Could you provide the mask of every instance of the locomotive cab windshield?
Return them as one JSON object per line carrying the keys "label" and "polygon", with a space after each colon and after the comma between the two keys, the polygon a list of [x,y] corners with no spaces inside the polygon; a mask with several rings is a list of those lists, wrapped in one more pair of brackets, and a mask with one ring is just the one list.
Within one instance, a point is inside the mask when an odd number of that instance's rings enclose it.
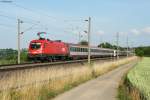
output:
{"label": "locomotive cab windshield", "polygon": [[41,43],[37,43],[35,42],[30,44],[30,48],[34,50],[36,49],[40,49],[41,47]]}

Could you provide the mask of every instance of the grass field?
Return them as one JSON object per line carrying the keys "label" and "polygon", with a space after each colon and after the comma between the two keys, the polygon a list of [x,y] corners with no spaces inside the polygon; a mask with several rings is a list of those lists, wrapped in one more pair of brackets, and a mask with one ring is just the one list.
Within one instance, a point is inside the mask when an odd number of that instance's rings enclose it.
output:
{"label": "grass field", "polygon": [[[141,98],[146,98],[146,100],[150,100],[150,58],[146,57],[141,60],[143,61],[141,61],[127,74],[127,78],[129,82],[132,86],[133,87],[137,89],[135,90],[138,90],[140,95],[144,96]],[[140,96],[136,94],[138,93],[134,93],[133,96],[134,97],[136,98],[136,96]]]}

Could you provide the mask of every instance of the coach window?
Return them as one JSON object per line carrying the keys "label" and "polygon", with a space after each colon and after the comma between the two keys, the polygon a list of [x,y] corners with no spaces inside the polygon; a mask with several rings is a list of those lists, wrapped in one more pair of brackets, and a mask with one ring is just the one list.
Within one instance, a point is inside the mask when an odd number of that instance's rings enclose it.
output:
{"label": "coach window", "polygon": [[74,48],[75,52],[77,52],[77,48],[76,47]]}
{"label": "coach window", "polygon": [[81,52],[83,52],[83,48],[81,48]]}
{"label": "coach window", "polygon": [[72,48],[71,46],[71,51],[75,51],[73,46]]}
{"label": "coach window", "polygon": [[74,47],[70,48],[73,50],[71,51],[75,51],[75,48]]}
{"label": "coach window", "polygon": [[87,49],[83,48],[83,52],[86,52],[86,50]]}
{"label": "coach window", "polygon": [[88,49],[86,47],[86,52],[88,52]]}
{"label": "coach window", "polygon": [[75,52],[76,50],[76,48],[72,47],[72,51]]}
{"label": "coach window", "polygon": [[73,48],[71,46],[70,51],[73,51]]}
{"label": "coach window", "polygon": [[79,52],[79,48],[77,48],[77,52]]}
{"label": "coach window", "polygon": [[76,48],[76,52],[78,52],[78,48]]}
{"label": "coach window", "polygon": [[74,49],[75,53],[77,51],[75,47]]}
{"label": "coach window", "polygon": [[76,49],[73,47],[73,48],[74,53]]}
{"label": "coach window", "polygon": [[80,48],[78,48],[78,52],[80,52]]}
{"label": "coach window", "polygon": [[74,51],[74,47],[73,48],[72,46],[71,51]]}
{"label": "coach window", "polygon": [[76,52],[78,52],[78,48],[76,48]]}

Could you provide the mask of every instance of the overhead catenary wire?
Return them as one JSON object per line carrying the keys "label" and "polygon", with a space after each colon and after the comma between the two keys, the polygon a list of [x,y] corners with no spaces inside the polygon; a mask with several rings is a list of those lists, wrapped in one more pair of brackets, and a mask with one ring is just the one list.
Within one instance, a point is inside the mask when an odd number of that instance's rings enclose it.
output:
{"label": "overhead catenary wire", "polygon": [[34,24],[30,27],[27,29],[23,31],[23,33],[29,31],[30,30],[35,26],[39,24],[40,23],[35,23],[37,24]]}
{"label": "overhead catenary wire", "polygon": [[[61,20],[62,22],[66,22],[64,23],[68,25],[65,25],[66,26],[70,26],[70,24],[71,23],[80,23],[85,20],[81,19],[60,19],[59,18],[51,16],[45,13],[34,10],[23,6],[17,4],[13,2],[14,3],[9,3],[14,6],[25,10],[30,12],[41,16],[45,16],[48,17],[48,18],[56,21],[60,21]],[[23,31],[25,31],[25,32],[29,30],[32,30],[34,27],[36,23],[37,26],[41,26],[46,28],[44,29],[49,29],[47,27],[50,25],[43,25],[41,24],[45,22],[43,22],[39,21],[34,18],[32,20],[31,18],[19,17],[22,21],[23,19],[23,22],[29,24],[33,24],[31,27]],[[15,19],[16,20],[19,18],[17,17],[12,17],[4,15],[1,16],[4,17],[5,17],[9,19],[13,19],[14,20]],[[69,31],[74,31],[76,26],[73,26],[72,24],[72,30]],[[79,28],[81,29],[78,30],[82,31],[83,30],[84,32],[84,29]],[[65,30],[63,29],[62,29],[60,30]],[[66,23],[69,23],[69,25],[68,24]]]}
{"label": "overhead catenary wire", "polygon": [[[76,19],[72,19],[68,18],[64,19],[61,18],[61,19],[50,15],[46,13],[44,13],[42,12],[44,11],[40,12],[36,10],[31,9],[31,8],[20,5],[14,2],[13,2],[9,3],[9,4],[14,6],[25,10],[30,12],[41,16],[45,16],[56,21],[60,21],[58,22],[62,21],[66,23],[70,22],[74,23],[77,22],[75,23],[80,22],[82,22],[83,21],[84,23],[84,19],[80,18]],[[17,17],[17,19],[18,19],[18,18]],[[20,19],[21,19],[21,18],[20,17]],[[33,21],[33,20],[32,19],[32,21]],[[34,19],[34,21],[35,21],[35,20]]]}
{"label": "overhead catenary wire", "polygon": [[70,18],[66,19],[68,18],[64,19],[57,18],[48,14],[44,13],[43,14],[43,10],[42,12],[34,10],[30,8],[28,8],[13,2],[14,3],[10,3],[13,5],[19,8],[21,8],[32,13],[42,16],[45,16],[56,21],[60,20],[58,21],[69,22],[74,22],[83,21],[85,20],[81,18],[79,19],[73,19],[71,20]]}
{"label": "overhead catenary wire", "polygon": [[[42,12],[44,11],[41,12],[34,10],[30,8],[28,8],[24,6],[18,4],[14,2],[11,2],[10,4],[17,7],[25,10],[39,15],[42,16],[40,15],[46,16],[52,19],[57,21],[58,19],[59,21],[59,18],[57,18],[48,14],[44,13]],[[84,17],[82,20],[82,18],[78,19],[73,19],[71,20],[70,18],[66,19],[68,18],[64,19],[60,19],[61,20],[65,22],[73,22],[84,21]]]}
{"label": "overhead catenary wire", "polygon": [[[61,18],[57,18],[53,16],[51,16],[45,13],[42,12],[44,11],[41,12],[28,8],[18,4],[14,2],[13,2],[9,4],[19,8],[23,9],[30,12],[41,16],[45,16],[56,21],[62,21],[66,23],[67,21],[67,23],[70,22],[80,22],[85,20],[83,19],[79,18],[81,19],[75,19],[71,20],[70,18],[66,19],[61,19],[63,18],[59,19]],[[34,21],[33,19],[29,19],[31,20],[35,22],[36,22],[34,18]],[[17,17],[16,19],[18,19]],[[21,18],[20,17],[20,19],[21,19]]]}
{"label": "overhead catenary wire", "polygon": [[42,15],[47,16],[47,17],[55,20],[59,20],[54,17],[48,15],[44,13],[38,12],[29,8],[27,8],[23,6],[17,4],[13,2],[14,3],[10,3],[15,6],[23,9],[27,11],[31,12],[35,14],[37,14],[41,16]]}
{"label": "overhead catenary wire", "polygon": [[0,17],[6,18],[10,20],[17,20],[17,18],[11,17],[6,15],[0,14]]}
{"label": "overhead catenary wire", "polygon": [[11,25],[5,24],[0,23],[0,27],[1,26],[8,28],[10,28],[17,27],[15,25]]}
{"label": "overhead catenary wire", "polygon": [[[38,25],[36,24],[40,24],[40,21],[39,21],[31,20],[35,22],[27,21],[27,19],[30,20],[32,19],[29,19],[24,17],[20,17],[23,19],[24,23]],[[0,14],[0,18],[1,17],[11,20],[16,21],[17,19],[18,18],[7,16],[9,15]],[[16,27],[11,25],[6,24],[2,24],[0,23],[1,26],[12,27]],[[25,21],[25,19],[26,19],[26,20]]]}

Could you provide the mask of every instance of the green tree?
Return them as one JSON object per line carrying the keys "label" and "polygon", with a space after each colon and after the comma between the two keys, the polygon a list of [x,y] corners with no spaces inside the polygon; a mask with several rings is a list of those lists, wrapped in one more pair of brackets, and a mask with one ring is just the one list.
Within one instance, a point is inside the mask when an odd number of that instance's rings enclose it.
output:
{"label": "green tree", "polygon": [[143,48],[140,47],[136,49],[135,52],[137,56],[143,57],[144,55],[144,53]]}
{"label": "green tree", "polygon": [[85,40],[81,40],[83,41],[79,42],[80,45],[88,45],[88,42]]}
{"label": "green tree", "polygon": [[145,46],[143,47],[139,47],[135,48],[135,52],[137,56],[145,56],[150,57],[150,46]]}
{"label": "green tree", "polygon": [[[112,43],[105,42],[100,44],[99,43],[98,47],[105,48],[113,49],[117,49],[117,46],[115,45],[110,44]],[[120,46],[118,46],[119,50],[123,50],[122,51],[127,49]]]}
{"label": "green tree", "polygon": [[107,48],[111,48],[112,50],[113,47],[110,43],[106,42],[104,43],[102,43],[98,45],[98,47]]}

